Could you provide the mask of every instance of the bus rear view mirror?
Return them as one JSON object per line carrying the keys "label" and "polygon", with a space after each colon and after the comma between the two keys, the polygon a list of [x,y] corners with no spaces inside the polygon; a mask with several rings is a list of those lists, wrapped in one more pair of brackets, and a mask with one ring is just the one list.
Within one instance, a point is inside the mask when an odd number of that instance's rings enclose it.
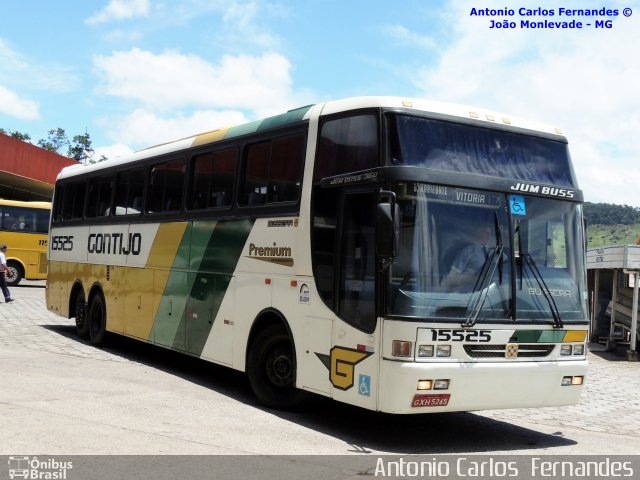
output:
{"label": "bus rear view mirror", "polygon": [[380,203],[377,208],[376,217],[376,253],[379,258],[384,259],[389,259],[398,256],[400,217],[400,210],[397,204],[393,203]]}

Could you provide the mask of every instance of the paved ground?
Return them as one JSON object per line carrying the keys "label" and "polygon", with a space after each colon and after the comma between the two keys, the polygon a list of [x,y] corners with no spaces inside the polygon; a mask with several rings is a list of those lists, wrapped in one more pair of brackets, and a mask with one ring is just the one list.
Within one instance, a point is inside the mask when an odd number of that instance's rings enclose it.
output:
{"label": "paved ground", "polygon": [[410,453],[436,454],[449,453],[640,454],[640,363],[626,363],[622,350],[616,354],[591,351],[589,376],[581,404],[569,407],[401,417],[366,412],[320,398],[305,411],[290,413],[272,411],[257,406],[242,374],[127,339],[118,340],[107,349],[97,349],[76,338],[72,321],[50,314],[44,306],[44,282],[26,282],[12,291],[16,301],[11,304],[0,303],[0,454],[34,453],[65,454],[271,454],[283,455],[377,453],[405,454]]}

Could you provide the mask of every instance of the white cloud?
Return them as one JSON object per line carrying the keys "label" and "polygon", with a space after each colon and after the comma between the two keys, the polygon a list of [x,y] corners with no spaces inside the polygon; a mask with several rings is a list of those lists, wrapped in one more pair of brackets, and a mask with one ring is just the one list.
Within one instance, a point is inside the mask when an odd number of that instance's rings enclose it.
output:
{"label": "white cloud", "polygon": [[93,24],[104,23],[112,21],[126,20],[134,18],[147,16],[149,12],[149,0],[110,0],[108,5],[98,12],[85,20],[86,24]]}
{"label": "white cloud", "polygon": [[121,143],[116,143],[111,145],[96,147],[94,147],[94,154],[93,158],[97,161],[102,158],[102,155],[108,159],[113,159],[133,152],[133,150],[128,146]]}
{"label": "white cloud", "polygon": [[390,25],[383,28],[383,32],[405,45],[426,50],[435,50],[437,47],[437,42],[428,36],[418,34],[409,30],[403,26],[399,25]]}
{"label": "white cloud", "polygon": [[[116,142],[116,144],[133,146],[137,149],[144,148],[154,145],[229,126],[246,123],[247,119],[241,112],[229,110],[223,111],[213,111],[199,110],[189,115],[179,113],[164,117],[143,109],[137,109],[127,116],[116,118],[103,118],[100,122],[107,131],[107,136]],[[105,153],[108,158],[112,157]],[[96,152],[100,151],[96,147]]]}
{"label": "white cloud", "polygon": [[[488,29],[489,17],[473,17],[468,14],[472,7],[478,7],[477,2],[462,0],[450,3],[450,9],[444,12],[454,35],[442,49],[436,65],[426,66],[415,76],[414,84],[425,97],[470,104],[541,121],[562,127],[569,137],[576,172],[587,201],[624,203],[640,206],[640,197],[637,192],[639,182],[638,155],[640,148],[640,97],[637,86],[640,75],[640,57],[636,52],[640,37],[636,22],[621,15],[615,19],[613,29],[597,30],[591,27],[582,30],[518,29]],[[562,2],[564,7],[587,8],[601,8],[600,3],[589,1]],[[483,2],[482,8],[506,8],[500,0]],[[540,2],[523,1],[517,7],[538,7]],[[557,16],[546,19],[558,21],[558,5],[553,5]],[[620,1],[607,8],[622,8]],[[518,15],[508,20],[519,22]],[[533,17],[538,21],[545,17]]]}
{"label": "white cloud", "polygon": [[211,64],[197,55],[187,55],[176,52],[166,52],[157,54],[135,48],[129,51],[114,52],[111,56],[96,56],[93,63],[102,82],[100,89],[103,93],[129,100],[139,101],[147,110],[164,111],[192,107],[202,109],[245,109],[253,112],[259,117],[275,114],[298,104],[298,96],[292,89],[291,64],[285,57],[277,53],[267,53],[257,56],[240,55],[236,56],[224,55],[217,64]]}
{"label": "white cloud", "polygon": [[20,119],[31,120],[39,119],[40,117],[39,106],[37,102],[21,98],[15,93],[4,86],[0,85],[0,113],[15,117]]}

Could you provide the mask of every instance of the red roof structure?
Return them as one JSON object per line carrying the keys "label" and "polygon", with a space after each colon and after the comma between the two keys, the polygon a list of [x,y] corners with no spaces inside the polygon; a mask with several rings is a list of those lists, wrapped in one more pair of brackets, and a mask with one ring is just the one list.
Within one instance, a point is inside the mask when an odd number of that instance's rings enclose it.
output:
{"label": "red roof structure", "polygon": [[55,180],[58,174],[64,167],[76,164],[76,161],[6,135],[0,133],[0,198],[28,201],[51,201]]}

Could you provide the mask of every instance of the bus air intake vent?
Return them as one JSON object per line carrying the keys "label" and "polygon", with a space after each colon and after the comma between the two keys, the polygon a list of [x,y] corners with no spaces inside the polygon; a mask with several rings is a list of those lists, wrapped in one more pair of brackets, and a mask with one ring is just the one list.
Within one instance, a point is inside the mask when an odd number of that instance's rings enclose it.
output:
{"label": "bus air intake vent", "polygon": [[[471,358],[505,358],[507,347],[507,345],[485,345],[467,344],[463,346],[465,351]],[[556,345],[550,344],[519,344],[518,353],[518,358],[541,358],[549,356]]]}

